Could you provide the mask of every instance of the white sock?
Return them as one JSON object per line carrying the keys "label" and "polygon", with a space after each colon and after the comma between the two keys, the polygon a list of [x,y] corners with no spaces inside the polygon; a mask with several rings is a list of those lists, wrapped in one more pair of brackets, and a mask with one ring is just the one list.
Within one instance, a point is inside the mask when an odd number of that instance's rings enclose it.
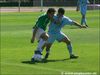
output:
{"label": "white sock", "polygon": [[38,49],[41,53],[42,51],[42,47],[45,43],[46,42],[42,39],[41,38],[38,44],[37,51]]}

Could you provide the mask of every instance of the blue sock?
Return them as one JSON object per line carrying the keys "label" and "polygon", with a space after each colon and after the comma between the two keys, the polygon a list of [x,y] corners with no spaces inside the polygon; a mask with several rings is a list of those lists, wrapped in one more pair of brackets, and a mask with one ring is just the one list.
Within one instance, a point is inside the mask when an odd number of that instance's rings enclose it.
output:
{"label": "blue sock", "polygon": [[87,19],[83,18],[83,24],[87,25],[86,24],[86,20]]}
{"label": "blue sock", "polygon": [[67,46],[68,50],[70,55],[72,55],[72,45],[70,44],[68,45]]}

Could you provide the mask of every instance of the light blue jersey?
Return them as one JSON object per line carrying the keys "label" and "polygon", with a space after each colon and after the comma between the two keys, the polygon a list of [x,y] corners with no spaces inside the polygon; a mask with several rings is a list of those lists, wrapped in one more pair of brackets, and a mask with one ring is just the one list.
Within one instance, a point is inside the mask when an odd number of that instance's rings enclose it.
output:
{"label": "light blue jersey", "polygon": [[86,14],[87,6],[87,4],[90,2],[87,0],[78,0],[78,4],[80,8],[81,14],[85,15]]}
{"label": "light blue jersey", "polygon": [[[73,21],[67,17],[65,16],[63,16],[61,20],[61,24],[59,25],[58,26],[55,22],[51,22],[49,26],[49,31],[48,32],[53,34],[58,33],[60,32],[62,27],[66,25],[72,25],[73,23]],[[54,16],[54,20],[58,21],[56,20],[58,20],[58,16]]]}
{"label": "light blue jersey", "polygon": [[[73,24],[73,20],[72,20],[67,17],[63,16],[61,19],[61,23],[62,24],[58,25],[54,22],[51,22],[49,26],[49,32],[48,30],[49,37],[47,41],[48,43],[52,43],[56,40],[60,42],[64,37],[65,37],[69,38],[62,32],[61,33],[61,28],[66,25],[72,25]],[[54,16],[54,20],[58,20],[58,16]]]}

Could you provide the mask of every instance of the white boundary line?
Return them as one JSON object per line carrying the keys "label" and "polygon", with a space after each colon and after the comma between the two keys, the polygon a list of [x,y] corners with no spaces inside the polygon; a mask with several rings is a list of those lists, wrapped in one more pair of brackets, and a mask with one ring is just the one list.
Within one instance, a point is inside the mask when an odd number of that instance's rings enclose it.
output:
{"label": "white boundary line", "polygon": [[43,67],[36,65],[32,64],[34,65],[21,64],[13,63],[9,63],[1,62],[1,66],[2,64],[6,65],[17,66],[22,67],[26,67],[31,68],[38,69],[42,70],[40,69],[45,70],[57,72],[63,73],[61,72],[67,72],[59,69],[55,69],[44,67]]}

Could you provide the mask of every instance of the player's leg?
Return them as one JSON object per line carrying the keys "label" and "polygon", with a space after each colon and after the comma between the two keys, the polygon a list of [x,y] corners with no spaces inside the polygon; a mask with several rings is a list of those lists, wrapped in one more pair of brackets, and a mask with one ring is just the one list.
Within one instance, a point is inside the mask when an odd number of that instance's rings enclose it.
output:
{"label": "player's leg", "polygon": [[46,41],[42,47],[42,52],[46,47]]}
{"label": "player's leg", "polygon": [[63,42],[67,44],[66,45],[70,55],[70,59],[79,57],[77,55],[76,57],[73,53],[72,45],[70,40],[65,34],[61,32],[62,33],[58,35],[60,36],[58,39],[59,42]]}
{"label": "player's leg", "polygon": [[81,25],[84,25],[84,16],[85,15],[81,14],[82,16],[81,21]]}
{"label": "player's leg", "polygon": [[81,25],[85,25],[84,24],[88,27],[87,23],[86,22],[86,15],[84,14],[82,14]]}
{"label": "player's leg", "polygon": [[[35,54],[41,54],[42,56],[42,48],[45,43],[46,39],[47,41],[48,35],[46,33],[42,33],[44,34],[41,34],[40,39],[38,43],[37,50],[36,48]],[[34,54],[33,57],[34,59]]]}
{"label": "player's leg", "polygon": [[66,43],[68,50],[70,55],[72,55],[72,46],[70,40],[64,33],[60,33],[58,39],[56,39],[60,42],[62,42]]}
{"label": "player's leg", "polygon": [[45,59],[47,59],[50,53],[50,49],[52,45],[52,43],[47,43],[46,46],[46,54],[44,58]]}
{"label": "player's leg", "polygon": [[39,28],[37,31],[36,35],[36,39],[39,40],[37,48],[31,60],[32,60],[33,63],[34,59],[34,57],[37,53],[38,54],[42,55],[41,51],[42,53],[42,47],[47,39],[48,39],[49,36],[48,35],[45,31]]}
{"label": "player's leg", "polygon": [[44,59],[47,59],[50,53],[50,49],[52,45],[56,39],[56,35],[54,34],[50,34],[49,32],[49,37],[46,43],[46,54]]}
{"label": "player's leg", "polygon": [[81,10],[82,19],[81,20],[81,25],[85,25],[84,24],[88,27],[86,20],[86,15],[87,7],[85,6],[86,7],[82,7]]}
{"label": "player's leg", "polygon": [[66,43],[70,56],[70,59],[78,58],[78,56],[74,55],[73,52],[72,45],[70,41],[71,40],[67,40],[69,39],[65,37],[65,38],[62,39],[62,42]]}
{"label": "player's leg", "polygon": [[41,34],[40,38],[37,49],[38,51],[42,52],[42,48],[48,38],[49,37],[47,33],[42,33],[44,34]]}

